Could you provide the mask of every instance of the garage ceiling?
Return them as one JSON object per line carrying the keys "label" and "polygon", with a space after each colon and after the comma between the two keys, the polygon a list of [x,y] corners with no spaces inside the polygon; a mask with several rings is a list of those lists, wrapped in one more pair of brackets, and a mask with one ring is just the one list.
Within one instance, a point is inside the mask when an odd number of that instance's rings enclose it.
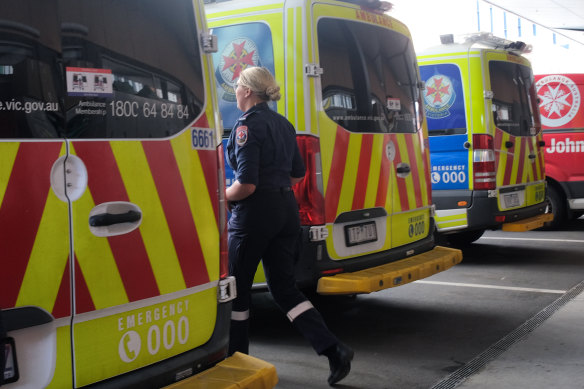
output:
{"label": "garage ceiling", "polygon": [[520,16],[531,21],[551,29],[555,29],[580,31],[584,31],[584,1],[580,0],[483,0],[483,1]]}

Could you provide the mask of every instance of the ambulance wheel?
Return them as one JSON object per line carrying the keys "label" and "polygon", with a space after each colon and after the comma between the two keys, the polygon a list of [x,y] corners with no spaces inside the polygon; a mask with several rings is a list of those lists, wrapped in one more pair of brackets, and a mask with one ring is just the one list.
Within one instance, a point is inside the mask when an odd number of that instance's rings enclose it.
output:
{"label": "ambulance wheel", "polygon": [[480,238],[483,234],[485,230],[483,228],[478,230],[464,231],[448,235],[448,240],[452,246],[457,247],[461,247],[469,245]]}
{"label": "ambulance wheel", "polygon": [[554,215],[554,219],[550,222],[545,223],[545,228],[550,229],[554,229],[558,227],[565,222],[567,215],[565,201],[564,197],[556,187],[557,186],[553,185],[548,185],[547,192],[547,198],[551,209],[551,213]]}

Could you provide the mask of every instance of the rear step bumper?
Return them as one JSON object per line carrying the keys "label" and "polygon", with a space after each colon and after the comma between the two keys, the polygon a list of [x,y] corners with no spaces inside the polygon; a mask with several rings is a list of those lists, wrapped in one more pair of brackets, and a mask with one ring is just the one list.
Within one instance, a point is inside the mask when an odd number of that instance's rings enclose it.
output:
{"label": "rear step bumper", "polygon": [[350,273],[343,273],[320,278],[318,282],[317,293],[325,295],[369,293],[401,285],[425,278],[448,269],[462,261],[462,250],[437,246],[432,250],[401,260],[379,266]]}
{"label": "rear step bumper", "polygon": [[502,225],[502,231],[522,232],[529,231],[538,228],[543,227],[546,222],[552,221],[554,217],[552,213],[547,213],[514,222],[506,223]]}
{"label": "rear step bumper", "polygon": [[269,363],[242,353],[236,352],[236,353],[219,363],[213,367],[198,374],[163,388],[164,389],[237,389],[241,388],[254,389],[271,389],[275,387],[278,381],[276,369],[273,365]]}

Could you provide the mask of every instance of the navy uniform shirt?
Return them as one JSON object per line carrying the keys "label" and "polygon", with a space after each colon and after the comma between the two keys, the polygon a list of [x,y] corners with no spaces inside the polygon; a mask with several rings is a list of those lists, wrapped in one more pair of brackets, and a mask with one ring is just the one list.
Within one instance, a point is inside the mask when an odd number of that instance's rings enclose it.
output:
{"label": "navy uniform shirt", "polygon": [[235,124],[228,141],[226,151],[228,163],[234,171],[236,179],[243,184],[256,184],[256,190],[274,189],[291,186],[290,177],[304,177],[305,170],[296,141],[296,133],[294,127],[286,118],[270,109],[267,103],[261,103],[251,108],[240,117]]}

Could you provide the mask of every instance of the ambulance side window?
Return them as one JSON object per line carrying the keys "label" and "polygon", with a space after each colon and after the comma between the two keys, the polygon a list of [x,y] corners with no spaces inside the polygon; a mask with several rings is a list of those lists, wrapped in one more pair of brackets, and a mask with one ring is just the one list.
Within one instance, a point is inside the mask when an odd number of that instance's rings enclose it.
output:
{"label": "ambulance side window", "polygon": [[[218,42],[218,51],[213,56],[215,79],[215,84],[219,101],[219,107],[223,121],[224,127],[226,131],[224,135],[228,135],[237,120],[242,113],[237,107],[234,87],[238,79],[240,72],[248,67],[257,66],[262,66],[267,68],[277,77],[274,64],[274,56],[271,30],[267,24],[254,22],[215,28],[211,29],[212,34],[217,36]],[[274,112],[277,108],[275,102],[269,102],[270,107]]]}
{"label": "ambulance side window", "polygon": [[535,135],[539,124],[539,117],[537,114],[537,99],[535,89],[535,82],[530,68],[519,64],[500,61],[491,61],[489,64],[489,69],[491,84],[491,88],[494,95],[492,102],[493,110],[493,118],[496,126],[514,136],[526,136]]}
{"label": "ambulance side window", "polygon": [[0,1],[0,138],[57,138],[63,134],[63,117],[59,103],[61,95],[60,87],[61,83],[60,72],[58,64],[60,56],[60,28],[56,0],[48,0],[35,3],[34,7],[43,18],[35,18],[29,7],[21,1]]}
{"label": "ambulance side window", "polygon": [[429,136],[466,134],[467,130],[464,93],[461,72],[459,68],[456,64],[435,64],[420,66],[420,74],[425,86],[423,96]]}
{"label": "ambulance side window", "polygon": [[192,5],[189,0],[178,0],[171,3],[152,0],[96,1],[56,0],[37,1],[25,0],[8,0],[0,2],[0,104],[1,138],[158,138],[171,136],[185,129],[201,112],[204,105],[204,87],[198,37]]}
{"label": "ambulance side window", "polygon": [[61,0],[63,60],[67,88],[65,102],[67,136],[71,138],[162,138],[171,136],[185,129],[200,113],[204,104],[203,76],[194,16],[188,0],[173,3],[135,0],[108,3],[107,13],[101,9],[103,4],[99,1],[83,2],[72,0]]}
{"label": "ambulance side window", "polygon": [[321,79],[324,110],[331,119],[341,126],[352,132],[388,133],[392,132],[411,133],[415,132],[421,127],[421,96],[418,88],[419,80],[417,76],[415,55],[410,40],[403,35],[391,30],[360,22],[322,18],[318,23],[319,62],[323,70]]}

